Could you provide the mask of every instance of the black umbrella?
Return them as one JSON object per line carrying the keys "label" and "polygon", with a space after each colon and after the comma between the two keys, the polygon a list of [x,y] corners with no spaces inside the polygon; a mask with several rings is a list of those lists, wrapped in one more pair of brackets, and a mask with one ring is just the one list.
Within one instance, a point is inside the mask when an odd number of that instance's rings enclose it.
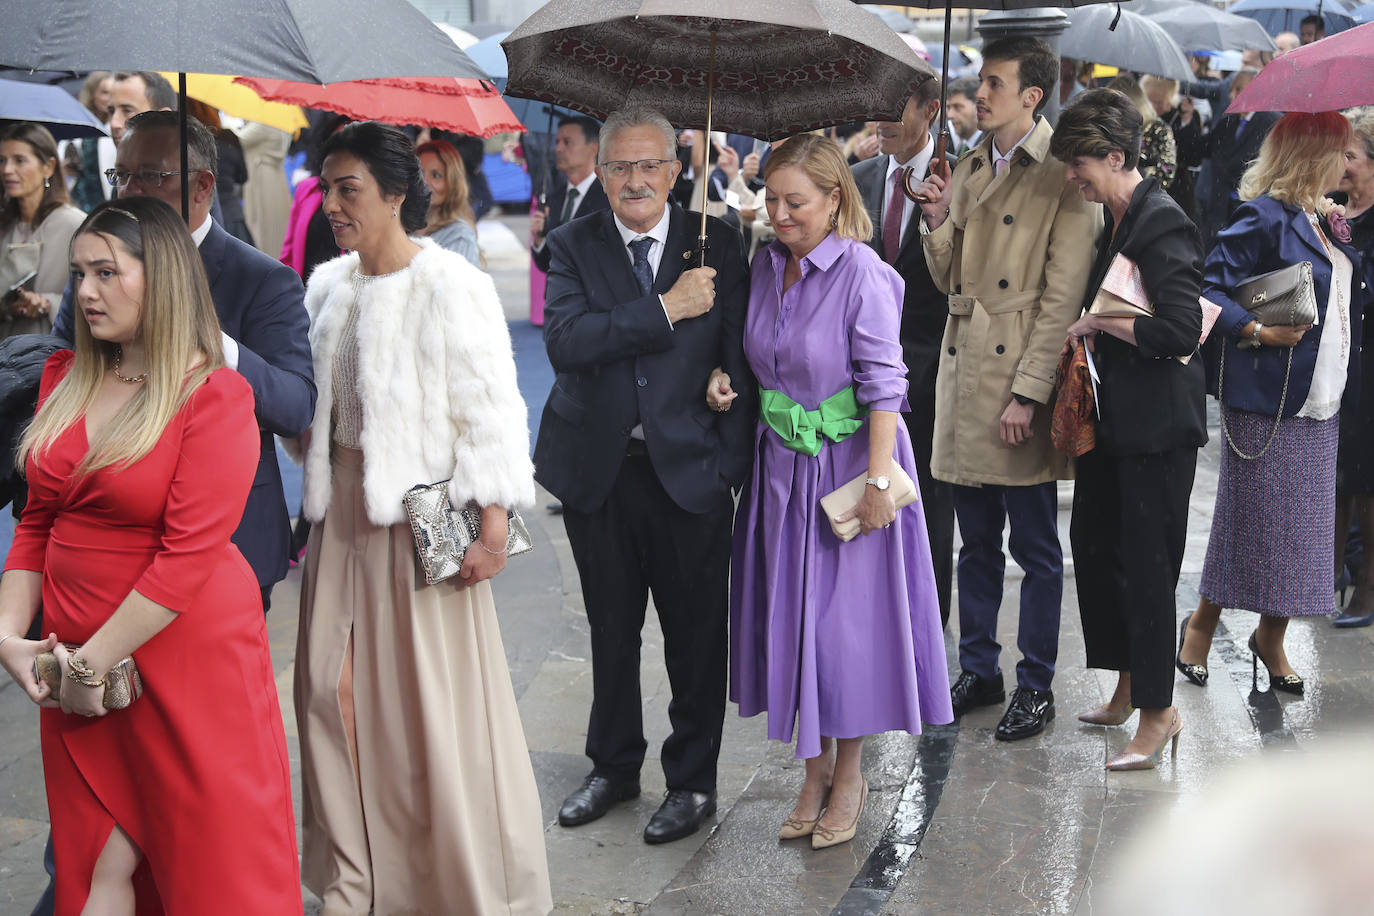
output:
{"label": "black umbrella", "polygon": [[[200,72],[285,79],[323,84],[366,78],[438,76],[485,78],[485,74],[440,30],[406,0],[233,0],[229,5],[217,0],[187,0],[169,5],[140,0],[5,0],[4,28],[0,30],[0,65],[35,70],[142,70],[179,72],[182,120],[182,171],[188,170],[185,122],[185,72]],[[183,181],[183,215],[187,213],[189,189]]]}
{"label": "black umbrella", "polygon": [[[650,104],[677,126],[705,125],[708,139],[713,127],[770,140],[854,120],[896,120],[912,90],[934,73],[883,21],[845,0],[715,0],[706,16],[702,0],[553,0],[535,12],[502,42],[510,65],[506,94],[562,105],[604,120],[613,110],[632,104]],[[706,242],[705,181],[699,246],[703,258]]]}

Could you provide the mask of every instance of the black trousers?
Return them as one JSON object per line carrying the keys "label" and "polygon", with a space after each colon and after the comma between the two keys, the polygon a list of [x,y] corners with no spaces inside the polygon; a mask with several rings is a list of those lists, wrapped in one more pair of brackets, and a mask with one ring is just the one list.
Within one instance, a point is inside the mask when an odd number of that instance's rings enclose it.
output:
{"label": "black trousers", "polygon": [[943,628],[947,625],[951,611],[952,586],[954,573],[954,541],[955,517],[953,484],[933,478],[930,468],[933,438],[933,416],[921,416],[913,410],[902,415],[911,438],[924,517],[926,524]]}
{"label": "black trousers", "polygon": [[688,513],[674,502],[661,485],[646,455],[627,456],[606,503],[594,513],[579,513],[565,505],[563,517],[581,581],[591,636],[593,668],[593,700],[585,749],[595,774],[618,780],[638,777],[647,748],[643,730],[640,679],[641,634],[650,592],[658,612],[672,697],[668,711],[673,731],[662,747],[661,760],[668,788],[704,792],[714,791],[726,696],[728,580],[733,502],[723,483],[718,504],[705,514]]}
{"label": "black trousers", "polygon": [[1131,702],[1136,708],[1155,709],[1172,706],[1176,619],[1175,593],[1185,549],[1189,502],[1196,466],[1197,448],[1189,447],[1151,455],[1110,456],[1094,450],[1078,458],[1070,535],[1088,667],[1131,673]]}

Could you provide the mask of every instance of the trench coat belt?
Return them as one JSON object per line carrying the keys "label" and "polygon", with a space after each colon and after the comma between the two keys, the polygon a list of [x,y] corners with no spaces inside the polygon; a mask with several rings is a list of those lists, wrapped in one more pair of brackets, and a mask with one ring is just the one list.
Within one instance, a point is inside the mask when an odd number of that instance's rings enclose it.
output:
{"label": "trench coat belt", "polygon": [[992,315],[1016,312],[1039,306],[1044,290],[1030,290],[1016,293],[1000,293],[984,296],[949,295],[949,314],[959,316],[973,314],[975,303],[981,306],[987,314]]}

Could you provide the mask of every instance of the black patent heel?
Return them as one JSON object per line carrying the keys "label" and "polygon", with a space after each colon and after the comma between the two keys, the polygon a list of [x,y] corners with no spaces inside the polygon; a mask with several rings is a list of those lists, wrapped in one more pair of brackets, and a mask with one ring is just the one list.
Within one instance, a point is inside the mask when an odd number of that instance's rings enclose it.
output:
{"label": "black patent heel", "polygon": [[1263,661],[1269,678],[1269,685],[1270,689],[1297,695],[1304,695],[1305,685],[1303,678],[1296,674],[1286,675],[1275,675],[1269,667],[1268,663],[1259,651],[1256,639],[1256,633],[1252,632],[1248,642],[1248,647],[1252,654],[1252,690],[1257,690],[1257,672],[1259,663]]}

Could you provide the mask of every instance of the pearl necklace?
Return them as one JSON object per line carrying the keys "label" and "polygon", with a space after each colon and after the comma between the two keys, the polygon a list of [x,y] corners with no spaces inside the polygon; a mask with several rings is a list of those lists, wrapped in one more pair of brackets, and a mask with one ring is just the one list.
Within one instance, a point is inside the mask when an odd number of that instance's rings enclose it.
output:
{"label": "pearl necklace", "polygon": [[143,382],[148,378],[148,373],[146,370],[140,375],[133,377],[123,376],[119,371],[122,359],[122,347],[117,344],[113,360],[112,371],[119,381],[129,384],[135,384]]}

